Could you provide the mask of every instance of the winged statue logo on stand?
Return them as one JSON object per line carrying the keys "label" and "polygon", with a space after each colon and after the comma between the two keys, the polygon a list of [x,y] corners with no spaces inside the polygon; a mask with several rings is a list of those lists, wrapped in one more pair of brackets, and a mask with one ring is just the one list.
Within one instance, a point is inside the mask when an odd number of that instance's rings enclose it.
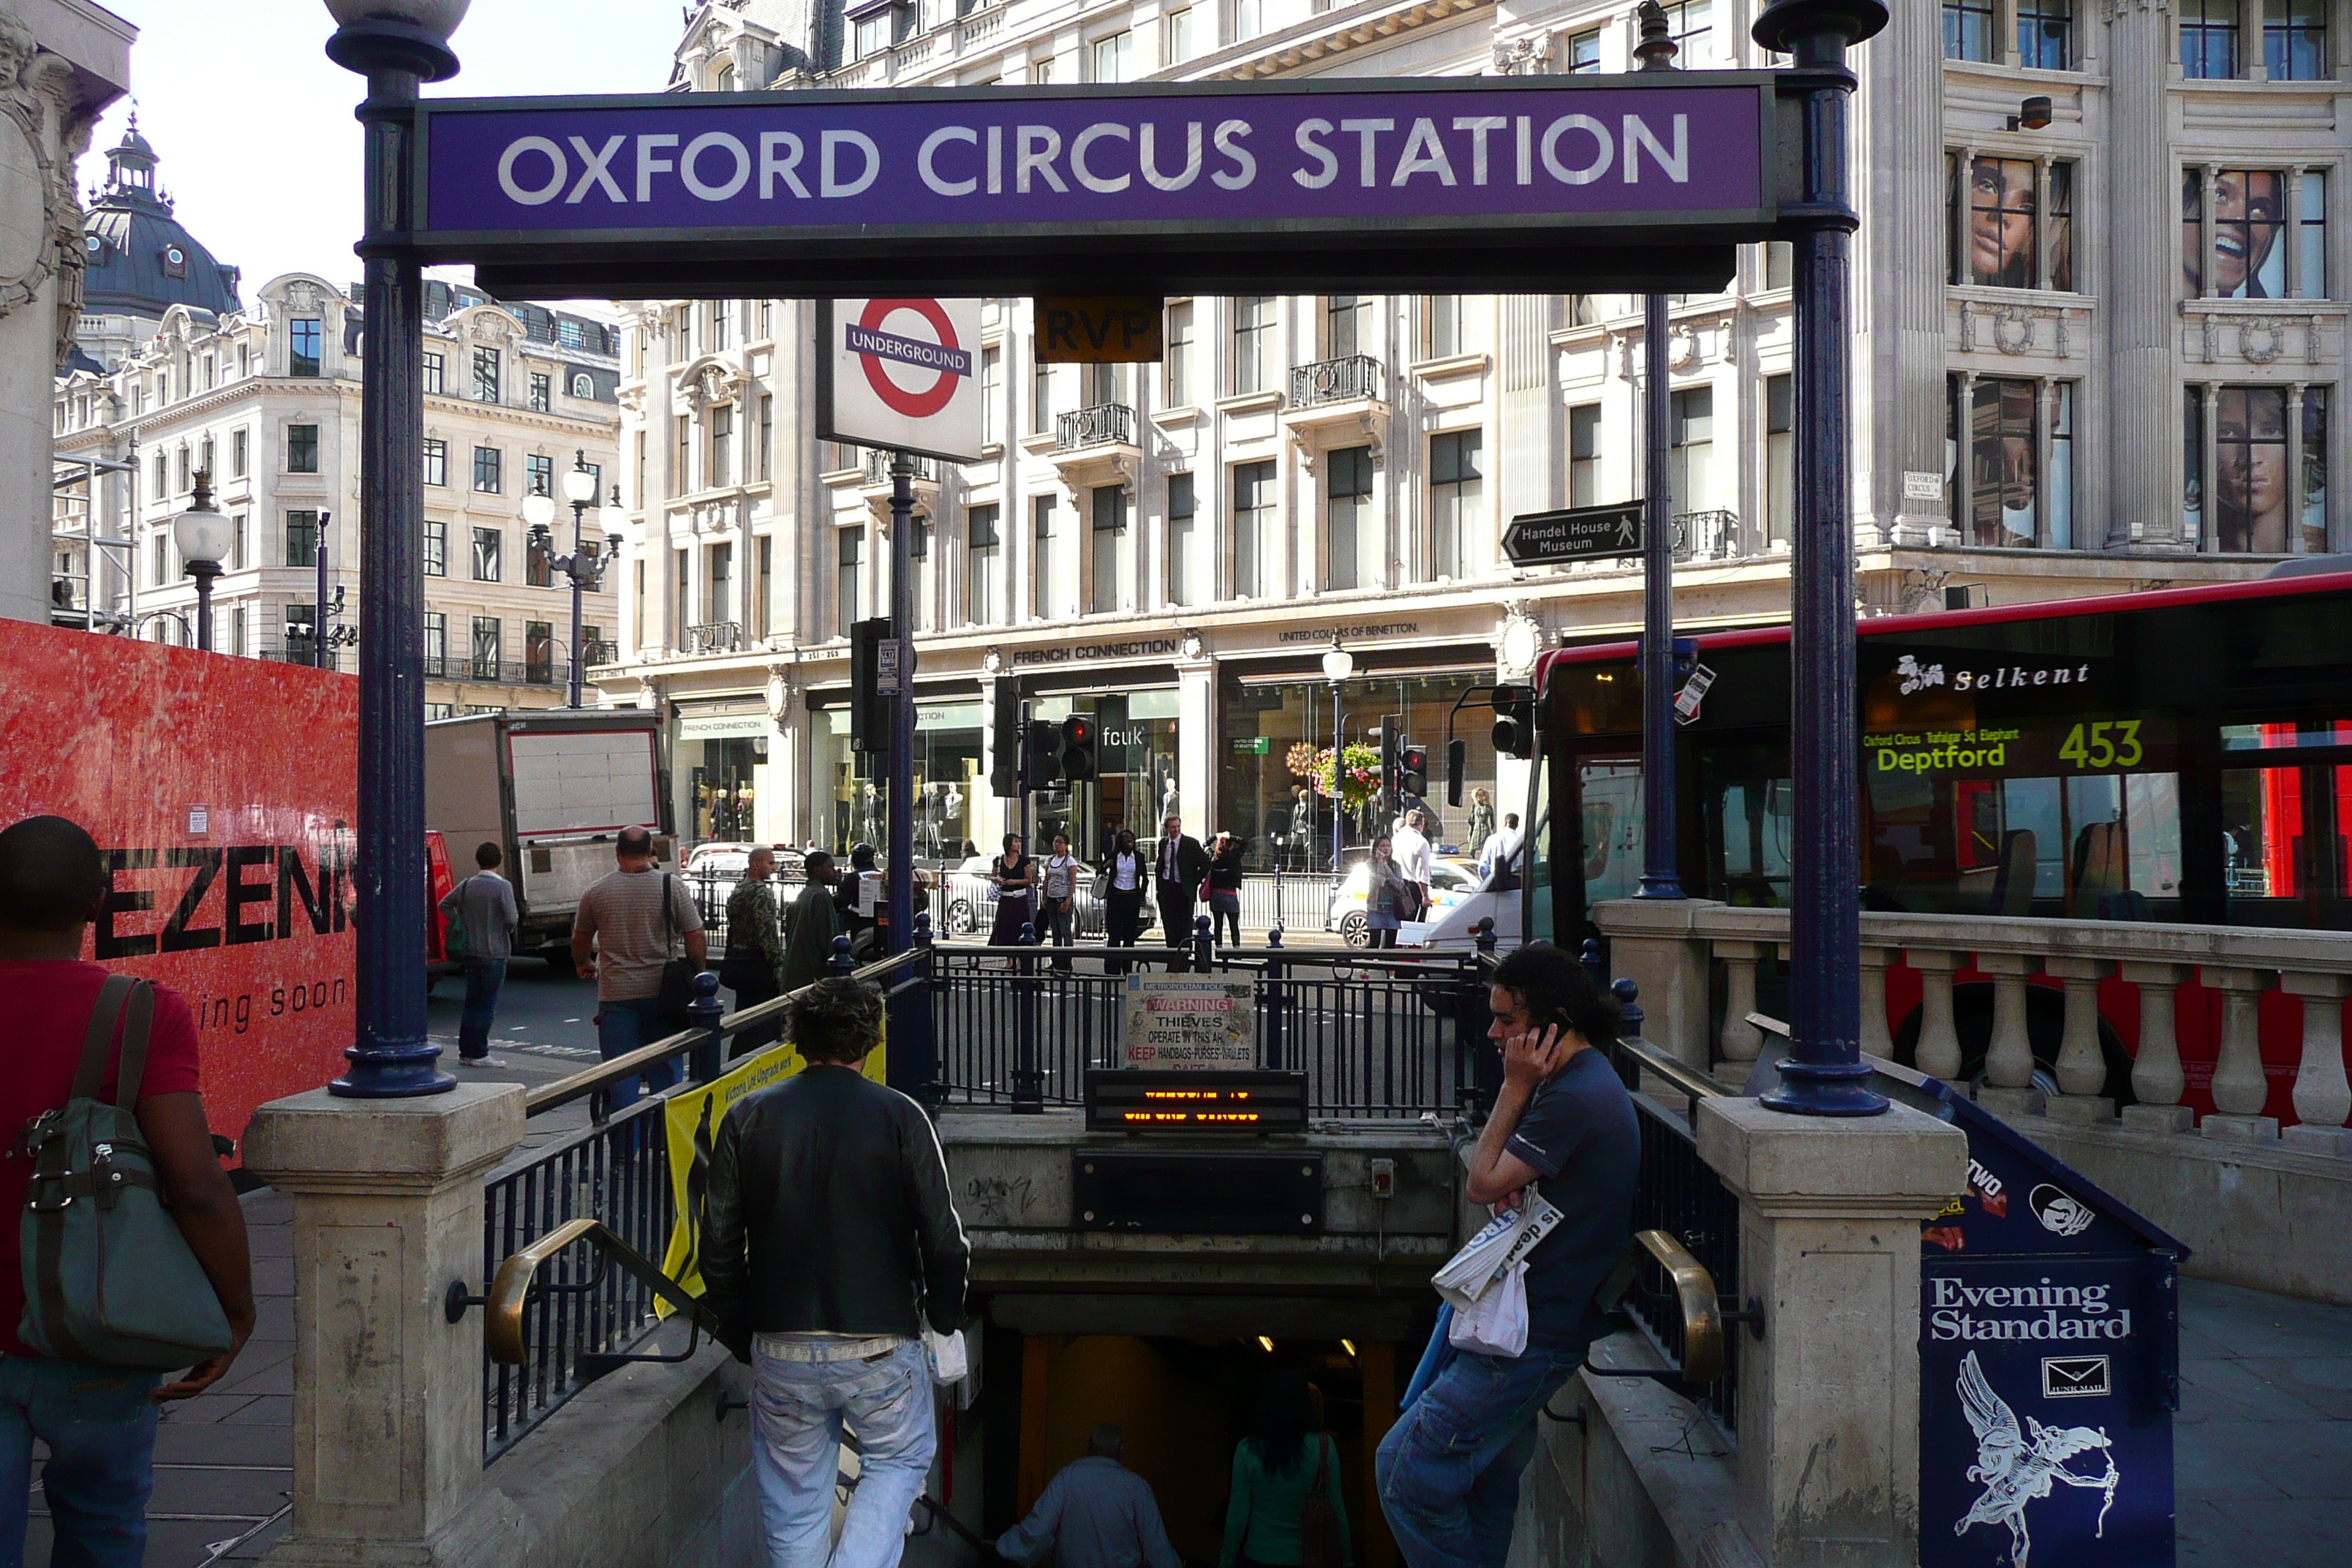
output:
{"label": "winged statue logo on stand", "polygon": [[[1977,1463],[1969,1470],[1969,1479],[1986,1489],[1953,1527],[1956,1536],[1980,1523],[2005,1523],[2011,1536],[2011,1568],[2027,1568],[2032,1542],[2025,1513],[2030,1503],[2051,1496],[2056,1483],[2105,1492],[2096,1532],[2103,1536],[2105,1516],[2113,1505],[2120,1477],[2105,1428],[2046,1426],[2029,1415],[2021,1426],[2012,1408],[1992,1390],[1971,1350],[1961,1363],[1956,1387],[1978,1445]],[[2086,1475],[2068,1468],[2069,1459],[2096,1449],[2106,1461],[2104,1475]]]}

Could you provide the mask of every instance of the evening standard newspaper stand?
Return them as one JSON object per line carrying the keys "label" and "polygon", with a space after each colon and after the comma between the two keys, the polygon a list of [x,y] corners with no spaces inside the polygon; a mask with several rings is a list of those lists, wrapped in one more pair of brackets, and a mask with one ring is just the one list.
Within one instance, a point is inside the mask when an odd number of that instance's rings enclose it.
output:
{"label": "evening standard newspaper stand", "polygon": [[2172,1415],[2179,1408],[2177,1272],[2189,1249],[2053,1156],[1940,1082],[1881,1060],[1873,1086],[1961,1130],[1969,1139],[1968,1192],[1922,1228],[1920,1568],[2028,1568],[2029,1561],[2059,1568],[2144,1568],[2174,1561]]}

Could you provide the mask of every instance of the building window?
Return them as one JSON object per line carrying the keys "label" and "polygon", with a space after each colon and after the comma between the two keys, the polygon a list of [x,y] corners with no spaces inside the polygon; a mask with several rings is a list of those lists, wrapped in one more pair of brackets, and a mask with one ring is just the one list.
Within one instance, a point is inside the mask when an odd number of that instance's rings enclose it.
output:
{"label": "building window", "polygon": [[1169,305],[1167,312],[1164,373],[1167,405],[1171,408],[1190,406],[1193,400],[1191,372],[1194,343],[1194,307],[1190,300]]}
{"label": "building window", "polygon": [[525,644],[524,678],[528,682],[544,684],[553,681],[553,637],[551,622],[532,620],[525,623]]}
{"label": "building window", "polygon": [[483,582],[498,582],[501,580],[501,558],[502,531],[494,527],[475,527],[472,531],[472,578]]}
{"label": "building window", "polygon": [[1031,434],[1041,434],[1052,428],[1055,365],[1039,359],[1033,365],[1033,382]]}
{"label": "building window", "polygon": [[2208,489],[2212,495],[2210,548],[2226,552],[2317,554],[2326,552],[2326,387],[2310,386],[2296,390],[2280,386],[2224,386],[2212,390],[2211,485],[2203,482],[2206,458],[2202,416],[2204,389],[2191,386],[2187,399],[2187,518],[2193,530],[2202,523]]}
{"label": "building window", "polygon": [[[247,564],[248,537],[248,519],[247,513],[239,512],[232,516],[232,541],[231,558],[228,564],[230,570],[243,570]],[[241,640],[236,651],[243,652],[246,647]]]}
{"label": "building window", "polygon": [[423,375],[423,391],[428,395],[441,395],[445,390],[445,356],[439,353],[426,352],[422,355]]}
{"label": "building window", "polygon": [[[1962,160],[1958,153],[1948,156],[1948,177],[1952,194],[1950,217],[1955,241],[1947,274],[1949,282],[2007,288],[2072,290],[2072,163],[2053,163],[2047,167],[2047,230],[2041,220],[2043,197],[2036,191],[2042,166],[2035,160],[1978,155],[1968,163],[1964,180]],[[2045,237],[2047,256],[2045,279],[2040,260]]]}
{"label": "building window", "polygon": [[773,339],[773,318],[774,301],[763,299],[757,302],[757,326],[759,338],[762,341],[769,341]]}
{"label": "building window", "polygon": [[231,432],[230,444],[230,477],[242,478],[247,475],[248,465],[248,434],[244,428]]}
{"label": "building window", "polygon": [[1598,74],[1601,69],[1601,29],[1594,28],[1570,35],[1563,41],[1563,68],[1567,74]]}
{"label": "building window", "polygon": [[240,342],[237,347],[238,377],[242,378],[251,375],[251,343]]}
{"label": "building window", "polygon": [[1712,13],[1714,0],[1663,0],[1671,37],[1680,47],[1674,64],[1680,69],[1699,68],[1712,63]]}
{"label": "building window", "polygon": [[1325,456],[1328,566],[1325,587],[1333,590],[1352,590],[1379,585],[1380,550],[1372,527],[1373,467],[1370,447],[1360,446],[1330,450]]}
{"label": "building window", "polygon": [[2074,0],[2017,0],[2017,41],[2021,64],[2027,68],[2057,70],[2069,69],[2072,64],[2072,32]]}
{"label": "building window", "polygon": [[689,415],[681,414],[675,416],[675,464],[673,482],[677,493],[685,493],[692,489],[690,480],[692,440],[691,420]]}
{"label": "building window", "polygon": [[1167,490],[1166,601],[1171,606],[1188,605],[1193,602],[1193,576],[1196,556],[1196,501],[1193,473],[1187,471],[1169,475]]}
{"label": "building window", "polygon": [[730,347],[732,313],[732,303],[728,301],[712,301],[709,308],[707,349],[710,351],[721,351]]}
{"label": "building window", "polygon": [[721,405],[711,409],[709,416],[709,464],[707,483],[709,488],[726,487],[733,482],[732,447],[734,412],[733,405]]}
{"label": "building window", "polygon": [[178,490],[184,493],[192,489],[192,470],[189,448],[184,444],[177,448],[175,463]]}
{"label": "building window", "polygon": [[285,606],[283,629],[284,637],[282,654],[285,661],[307,665],[314,663],[316,651],[317,606],[311,603],[290,603]]}
{"label": "building window", "polygon": [[1713,391],[1707,386],[1673,392],[1670,396],[1668,483],[1671,509],[1676,514],[1710,510],[1713,499]]}
{"label": "building window", "polygon": [[423,546],[423,569],[425,575],[446,577],[447,524],[445,521],[428,519],[424,521]]}
{"label": "building window", "polygon": [[996,345],[982,348],[981,358],[981,386],[982,422],[982,440],[984,445],[999,445],[1003,438],[1003,350]]}
{"label": "building window", "polygon": [[843,528],[837,531],[836,605],[835,635],[842,638],[850,637],[853,625],[861,618],[861,565],[865,531],[862,527]]}
{"label": "building window", "polygon": [[478,346],[473,350],[472,369],[472,396],[478,401],[495,404],[499,401],[500,381],[500,351],[493,346]]}
{"label": "building window", "polygon": [[772,456],[773,399],[772,395],[761,394],[757,402],[757,478],[763,481],[772,478]]}
{"label": "building window", "polygon": [[1995,47],[1995,0],[1943,0],[1944,57],[1948,59],[1990,62],[1999,58]]}
{"label": "building window", "polygon": [[690,580],[690,552],[683,547],[673,551],[674,575],[671,633],[673,649],[682,651],[686,646],[686,629],[691,619],[689,612]]}
{"label": "building window", "polygon": [[1571,408],[1569,413],[1570,506],[1585,507],[1598,504],[1601,461],[1600,445],[1602,410],[1601,405],[1589,405]]}
{"label": "building window", "polygon": [[[290,424],[286,426],[286,471],[289,473],[314,474],[319,472],[319,426],[311,424]],[[161,479],[159,456],[159,483]]]}
{"label": "building window", "polygon": [[2239,44],[2242,0],[2178,0],[2183,77],[2194,79],[2228,79],[2239,75]]}
{"label": "building window", "polygon": [[1791,542],[1795,510],[1793,419],[1793,377],[1787,374],[1768,377],[1765,382],[1765,468],[1764,481],[1767,538],[1770,544],[1784,545]]}
{"label": "building window", "polygon": [[531,411],[544,413],[551,410],[551,378],[549,373],[532,372],[529,378],[529,406]]}
{"label": "building window", "polygon": [[1050,618],[1059,609],[1054,589],[1055,501],[1051,495],[1032,498],[1033,525],[1033,547],[1032,616],[1036,618]]}
{"label": "building window", "polygon": [[1233,581],[1234,596],[1251,598],[1271,597],[1279,592],[1278,522],[1276,463],[1270,459],[1235,465],[1233,470]]}
{"label": "building window", "polygon": [[[1967,491],[1950,495],[1951,513],[1969,543],[1984,546],[2068,548],[2072,543],[2073,384],[2052,384],[2045,414],[2042,384],[2026,379],[1983,378],[1951,377],[1948,437],[1957,450],[1965,429],[1967,461],[1953,474],[1955,484],[1965,481]],[[2046,474],[2043,446],[2045,426],[2050,440]]]}
{"label": "building window", "polygon": [[1328,296],[1325,301],[1324,324],[1325,358],[1338,359],[1374,353],[1378,345],[1372,310],[1374,298],[1367,296]]}
{"label": "building window", "polygon": [[200,443],[197,464],[198,469],[209,479],[218,474],[215,465],[215,447],[214,438],[206,435]]}
{"label": "building window", "polygon": [[445,675],[447,653],[447,619],[446,612],[427,611],[423,615],[423,630],[425,673],[428,678],[438,678]]}
{"label": "building window", "polygon": [[423,482],[427,486],[446,488],[447,480],[447,444],[446,439],[427,437],[423,440]]}
{"label": "building window", "polygon": [[1482,432],[1473,430],[1433,435],[1430,448],[1431,547],[1431,576],[1462,580],[1470,577],[1483,563],[1477,540],[1482,514]]}
{"label": "building window", "polygon": [[548,587],[552,585],[552,570],[549,552],[535,546],[531,535],[526,533],[524,561],[526,586]]}
{"label": "building window", "polygon": [[706,549],[704,621],[709,623],[726,622],[735,618],[732,612],[732,543],[719,543]]}
{"label": "building window", "polygon": [[771,611],[772,586],[773,535],[765,533],[756,536],[754,595],[748,608],[751,636],[762,638],[771,635]]}
{"label": "building window", "polygon": [[571,382],[571,395],[578,399],[593,399],[594,395],[594,382],[593,376],[584,371],[573,374]]}
{"label": "building window", "polygon": [[526,495],[552,497],[552,459],[550,455],[530,454],[526,456]]}
{"label": "building window", "polygon": [[158,450],[153,458],[152,491],[154,499],[163,499],[169,494],[169,478],[167,455]]}
{"label": "building window", "polygon": [[285,565],[291,567],[315,567],[320,537],[320,512],[314,510],[295,510],[285,512]]}
{"label": "building window", "polygon": [[289,375],[301,377],[318,377],[321,373],[320,352],[320,320],[314,318],[297,318],[289,322]]}
{"label": "building window", "polygon": [[1426,300],[1425,356],[1432,359],[1442,359],[1471,352],[1466,297],[1458,295],[1434,295]]}
{"label": "building window", "polygon": [[1171,66],[1182,63],[1192,57],[1194,50],[1192,8],[1187,7],[1164,13],[1165,44],[1163,65]]}
{"label": "building window", "polygon": [[998,505],[971,507],[967,513],[968,576],[967,581],[967,622],[975,625],[992,624],[998,617],[999,585],[1001,578],[1001,559]]}
{"label": "building window", "polygon": [[481,493],[500,493],[502,489],[502,452],[498,447],[478,447],[473,449],[473,490]]}
{"label": "building window", "polygon": [[471,658],[473,678],[493,681],[499,678],[499,666],[502,654],[501,622],[496,616],[474,616],[471,623]]}
{"label": "building window", "polygon": [[1133,35],[1131,31],[1122,31],[1093,41],[1091,47],[1093,80],[1098,83],[1118,83],[1130,80],[1132,73]]}
{"label": "building window", "polygon": [[2326,293],[2326,174],[2320,170],[2225,169],[2214,170],[2210,199],[2212,225],[2210,287],[2203,286],[2207,256],[2203,170],[2184,170],[2182,188],[2182,235],[2184,285],[2189,296],[2253,299],[2324,298]]}
{"label": "building window", "polygon": [[1273,367],[1276,300],[1271,296],[1243,296],[1231,300],[1233,314],[1230,393],[1237,395],[1263,391],[1269,385]]}
{"label": "building window", "polygon": [[2314,80],[2332,77],[2327,54],[2326,0],[2273,0],[2264,16],[2264,53],[2268,78],[2273,80]]}
{"label": "building window", "polygon": [[1126,559],[1131,557],[1132,538],[1129,530],[1129,493],[1122,485],[1095,487],[1090,493],[1091,519],[1090,613],[1109,614],[1121,608],[1119,589],[1129,574],[1123,569]]}

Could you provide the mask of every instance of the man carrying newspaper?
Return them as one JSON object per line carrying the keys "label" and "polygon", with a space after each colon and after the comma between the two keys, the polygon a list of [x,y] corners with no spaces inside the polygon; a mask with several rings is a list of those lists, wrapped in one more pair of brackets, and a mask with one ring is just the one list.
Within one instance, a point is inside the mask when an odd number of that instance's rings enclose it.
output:
{"label": "man carrying newspaper", "polygon": [[1537,943],[1511,952],[1494,971],[1491,1037],[1501,1047],[1506,1080],[1470,1162],[1466,1190],[1472,1200],[1496,1205],[1497,1218],[1435,1278],[1449,1310],[1396,1422],[1380,1446],[1377,1468],[1382,1510],[1411,1568],[1503,1568],[1509,1549],[1520,1474],[1531,1456],[1537,1412],[1579,1367],[1591,1342],[1607,1331],[1594,1295],[1629,1247],[1641,1142],[1634,1111],[1614,1069],[1595,1045],[1615,1038],[1619,1019],[1613,1002],[1598,992],[1579,961],[1559,948]]}

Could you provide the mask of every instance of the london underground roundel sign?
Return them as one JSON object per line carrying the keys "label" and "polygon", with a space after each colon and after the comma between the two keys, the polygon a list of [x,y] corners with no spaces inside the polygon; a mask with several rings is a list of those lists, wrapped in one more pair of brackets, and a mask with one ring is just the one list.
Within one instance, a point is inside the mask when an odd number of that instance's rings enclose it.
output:
{"label": "london underground roundel sign", "polygon": [[962,461],[976,460],[982,442],[983,415],[979,371],[980,304],[977,299],[870,298],[820,302],[818,435],[824,438]]}

